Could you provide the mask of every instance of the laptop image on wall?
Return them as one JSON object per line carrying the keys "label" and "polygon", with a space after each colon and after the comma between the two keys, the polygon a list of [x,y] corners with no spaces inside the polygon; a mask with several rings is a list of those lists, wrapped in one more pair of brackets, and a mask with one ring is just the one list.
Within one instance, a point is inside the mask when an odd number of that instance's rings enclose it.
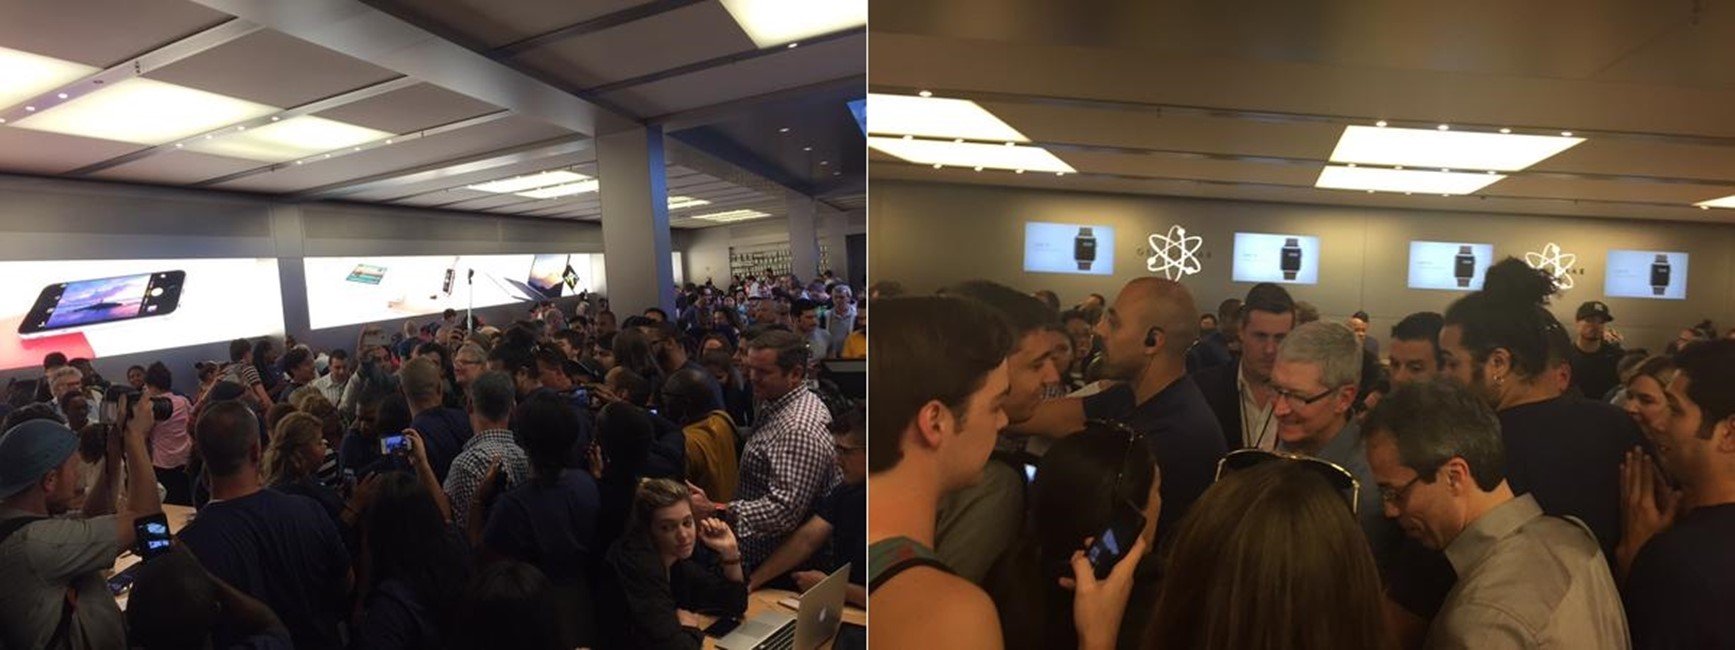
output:
{"label": "laptop image on wall", "polygon": [[841,623],[846,594],[847,578],[850,568],[848,563],[802,594],[797,614],[793,616],[783,612],[775,611],[762,613],[748,620],[717,642],[716,647],[725,650],[814,650],[836,633]]}

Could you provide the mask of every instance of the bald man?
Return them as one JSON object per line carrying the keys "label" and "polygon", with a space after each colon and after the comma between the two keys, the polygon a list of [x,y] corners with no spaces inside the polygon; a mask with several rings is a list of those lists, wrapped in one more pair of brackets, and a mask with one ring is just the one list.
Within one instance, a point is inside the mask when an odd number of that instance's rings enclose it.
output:
{"label": "bald man", "polygon": [[1126,284],[1093,330],[1102,343],[1104,376],[1119,383],[1090,397],[1050,400],[1038,408],[1035,416],[1017,428],[1024,432],[1059,437],[1081,430],[1086,419],[1106,419],[1122,422],[1154,443],[1164,505],[1157,526],[1159,544],[1214,479],[1216,463],[1227,451],[1221,428],[1199,388],[1185,372],[1185,354],[1199,334],[1194,298],[1182,284],[1159,278],[1140,278]]}

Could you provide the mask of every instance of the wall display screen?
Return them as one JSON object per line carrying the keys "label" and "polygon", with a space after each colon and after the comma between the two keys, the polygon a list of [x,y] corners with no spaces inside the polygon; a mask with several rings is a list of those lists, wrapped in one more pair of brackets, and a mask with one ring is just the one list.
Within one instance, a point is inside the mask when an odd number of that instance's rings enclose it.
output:
{"label": "wall display screen", "polygon": [[1608,253],[1604,292],[1608,297],[1620,297],[1686,300],[1689,254],[1682,252],[1619,250],[1612,250]]}
{"label": "wall display screen", "polygon": [[586,254],[520,255],[459,255],[396,257],[317,257],[304,259],[310,326],[316,329],[438,313],[448,308],[461,310],[576,295],[591,288],[594,272],[591,256]]}
{"label": "wall display screen", "polygon": [[1027,222],[1025,234],[1024,267],[1025,272],[1113,275],[1115,245],[1113,229],[1109,226]]}
{"label": "wall display screen", "polygon": [[283,334],[284,323],[278,267],[276,259],[199,259],[191,260],[93,260],[0,262],[0,276],[8,279],[0,295],[0,369],[39,367],[45,354],[58,351],[70,357],[98,358],[196,345],[247,337]]}
{"label": "wall display screen", "polygon": [[1410,241],[1408,287],[1414,289],[1469,291],[1481,290],[1486,272],[1493,262],[1493,245],[1478,243]]}
{"label": "wall display screen", "polygon": [[1235,236],[1232,278],[1234,282],[1268,282],[1302,284],[1317,284],[1320,249],[1319,239],[1313,236],[1282,234],[1248,233],[1237,232]]}

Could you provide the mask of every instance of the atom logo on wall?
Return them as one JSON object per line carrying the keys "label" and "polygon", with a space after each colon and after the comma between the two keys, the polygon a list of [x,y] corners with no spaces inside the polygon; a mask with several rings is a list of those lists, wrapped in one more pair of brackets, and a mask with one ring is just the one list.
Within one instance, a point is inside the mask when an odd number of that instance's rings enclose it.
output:
{"label": "atom logo on wall", "polygon": [[1525,252],[1525,259],[1528,265],[1535,269],[1542,270],[1550,273],[1559,289],[1566,290],[1573,288],[1574,282],[1570,272],[1576,261],[1576,254],[1562,252],[1559,246],[1552,242],[1548,242],[1543,248],[1542,252]]}
{"label": "atom logo on wall", "polygon": [[1178,280],[1188,275],[1199,273],[1202,267],[1197,255],[1202,243],[1202,237],[1188,234],[1184,227],[1177,225],[1172,225],[1166,234],[1151,233],[1147,240],[1152,255],[1147,259],[1147,267],[1150,272],[1162,274],[1167,279]]}

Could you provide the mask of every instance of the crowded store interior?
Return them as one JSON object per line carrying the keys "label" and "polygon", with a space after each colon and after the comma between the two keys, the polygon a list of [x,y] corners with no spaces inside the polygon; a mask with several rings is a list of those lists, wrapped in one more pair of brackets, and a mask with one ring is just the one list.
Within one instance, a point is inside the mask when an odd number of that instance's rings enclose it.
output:
{"label": "crowded store interior", "polygon": [[0,648],[750,648],[766,642],[865,648],[866,305],[865,0],[800,6],[758,1],[73,0],[3,3],[0,18],[0,380],[6,388],[0,474]]}

